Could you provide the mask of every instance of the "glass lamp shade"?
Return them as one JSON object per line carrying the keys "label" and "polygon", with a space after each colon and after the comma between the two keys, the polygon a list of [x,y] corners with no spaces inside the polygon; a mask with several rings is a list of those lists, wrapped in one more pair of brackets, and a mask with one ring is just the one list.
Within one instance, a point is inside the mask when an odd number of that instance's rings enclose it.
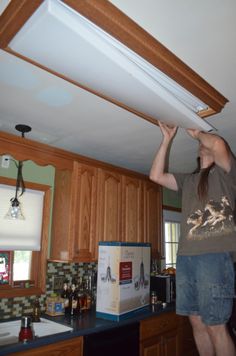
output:
{"label": "glass lamp shade", "polygon": [[6,215],[5,214],[5,219],[9,219],[14,220],[16,219],[21,220],[25,220],[25,218],[22,212],[21,208],[20,203],[17,198],[12,198],[10,201],[10,206],[8,211]]}

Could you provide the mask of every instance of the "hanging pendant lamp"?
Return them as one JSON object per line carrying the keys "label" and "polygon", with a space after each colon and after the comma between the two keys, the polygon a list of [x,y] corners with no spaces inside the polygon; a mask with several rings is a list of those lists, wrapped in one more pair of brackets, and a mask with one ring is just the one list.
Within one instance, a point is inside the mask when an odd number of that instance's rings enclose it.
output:
{"label": "hanging pendant lamp", "polygon": [[[10,206],[8,211],[6,215],[5,214],[5,219],[11,219],[15,220],[16,219],[21,220],[25,220],[25,218],[22,211],[21,204],[18,198],[23,195],[23,194],[25,190],[25,186],[22,173],[23,165],[23,161],[18,161],[18,164],[15,160],[14,163],[16,164],[17,170],[17,175],[15,191],[15,195],[14,197],[10,199]],[[26,125],[25,125],[20,124],[15,126],[15,129],[20,132],[21,132],[23,138],[25,133],[31,131],[31,127]],[[20,194],[19,195],[20,188],[21,190]]]}

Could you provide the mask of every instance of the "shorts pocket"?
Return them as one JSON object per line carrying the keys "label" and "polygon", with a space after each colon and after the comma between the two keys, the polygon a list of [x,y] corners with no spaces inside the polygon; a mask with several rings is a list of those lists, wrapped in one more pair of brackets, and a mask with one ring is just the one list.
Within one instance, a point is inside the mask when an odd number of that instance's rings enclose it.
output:
{"label": "shorts pocket", "polygon": [[210,307],[208,313],[205,309],[205,318],[206,324],[212,325],[221,324],[225,324],[229,319],[231,315],[232,309],[233,304],[234,290],[231,286],[227,286],[220,284],[216,285],[214,284],[210,286],[212,301],[211,299]]}

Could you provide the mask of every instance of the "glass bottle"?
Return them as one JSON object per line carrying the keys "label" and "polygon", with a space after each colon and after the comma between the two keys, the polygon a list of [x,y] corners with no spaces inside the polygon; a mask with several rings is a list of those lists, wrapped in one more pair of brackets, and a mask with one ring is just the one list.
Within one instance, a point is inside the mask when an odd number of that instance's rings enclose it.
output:
{"label": "glass bottle", "polygon": [[87,277],[84,282],[84,286],[85,286],[84,290],[85,306],[85,310],[89,310],[91,309],[92,301],[92,293],[91,280],[91,276],[87,276]]}
{"label": "glass bottle", "polygon": [[33,322],[40,322],[41,308],[40,309],[39,297],[36,297],[33,305],[33,313],[32,318]]}
{"label": "glass bottle", "polygon": [[64,308],[65,314],[70,314],[70,305],[69,300],[70,292],[69,287],[67,281],[65,281],[63,286],[63,290],[61,294],[61,298],[65,299],[64,300]]}
{"label": "glass bottle", "polygon": [[26,317],[22,317],[21,322],[21,328],[19,334],[19,342],[27,343],[25,342],[32,340],[33,340],[33,332],[31,326],[31,318],[27,316]]}
{"label": "glass bottle", "polygon": [[78,303],[78,296],[77,292],[76,283],[74,282],[72,282],[70,295],[69,298],[70,312],[71,316],[73,316],[77,315],[78,311],[77,305]]}
{"label": "glass bottle", "polygon": [[84,285],[84,281],[82,277],[81,276],[79,280],[78,291],[78,308],[80,315],[85,309],[85,300]]}
{"label": "glass bottle", "polygon": [[92,300],[92,304],[96,304],[96,300],[97,286],[97,271],[93,271],[91,277],[91,284]]}
{"label": "glass bottle", "polygon": [[152,291],[151,294],[151,304],[153,305],[157,304],[157,295],[155,291]]}
{"label": "glass bottle", "polygon": [[79,288],[78,287],[77,294],[77,314],[81,314],[83,312],[84,302],[83,304],[84,299],[83,298],[83,294]]}

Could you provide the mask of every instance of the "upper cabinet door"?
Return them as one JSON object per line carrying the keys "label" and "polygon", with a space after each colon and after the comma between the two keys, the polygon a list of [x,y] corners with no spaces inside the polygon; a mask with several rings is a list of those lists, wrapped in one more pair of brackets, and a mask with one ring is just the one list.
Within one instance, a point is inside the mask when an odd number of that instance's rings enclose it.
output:
{"label": "upper cabinet door", "polygon": [[122,179],[122,237],[123,241],[128,242],[144,242],[143,206],[143,187],[142,180],[137,178],[133,178],[128,176],[123,176]]}
{"label": "upper cabinet door", "polygon": [[71,261],[73,257],[73,226],[74,228],[73,220],[74,214],[73,209],[75,197],[75,184],[73,184],[74,178],[74,171],[68,170],[61,170],[57,169],[55,174],[54,195],[52,225],[51,248],[50,258],[53,260],[66,261]]}
{"label": "upper cabinet door", "polygon": [[56,260],[83,262],[88,262],[93,261],[95,257],[96,217],[97,191],[97,168],[90,165],[83,164],[75,161],[73,164],[73,171],[63,170],[57,170],[55,180],[55,189],[53,211],[52,241],[51,246],[51,259]]}
{"label": "upper cabinet door", "polygon": [[153,256],[162,256],[162,192],[159,186],[147,180],[106,168],[100,168],[84,163],[74,162],[72,171],[60,171],[56,173],[55,188],[51,258],[55,260],[64,260],[78,262],[89,262],[96,261],[98,257],[98,241],[151,242]]}
{"label": "upper cabinet door", "polygon": [[150,242],[152,246],[152,254],[155,258],[159,257],[163,255],[162,230],[162,190],[160,186],[154,183],[145,180],[144,185],[144,208],[145,230],[145,242]]}
{"label": "upper cabinet door", "polygon": [[121,192],[122,178],[121,174],[108,170],[98,168],[98,194],[97,217],[97,223],[98,241],[121,241]]}
{"label": "upper cabinet door", "polygon": [[95,241],[96,237],[96,219],[97,197],[97,168],[87,165],[78,163],[77,168],[77,178],[75,183],[77,188],[74,215],[75,222],[74,237],[74,261],[82,261],[87,262],[91,261],[95,258],[96,250],[96,245]]}

